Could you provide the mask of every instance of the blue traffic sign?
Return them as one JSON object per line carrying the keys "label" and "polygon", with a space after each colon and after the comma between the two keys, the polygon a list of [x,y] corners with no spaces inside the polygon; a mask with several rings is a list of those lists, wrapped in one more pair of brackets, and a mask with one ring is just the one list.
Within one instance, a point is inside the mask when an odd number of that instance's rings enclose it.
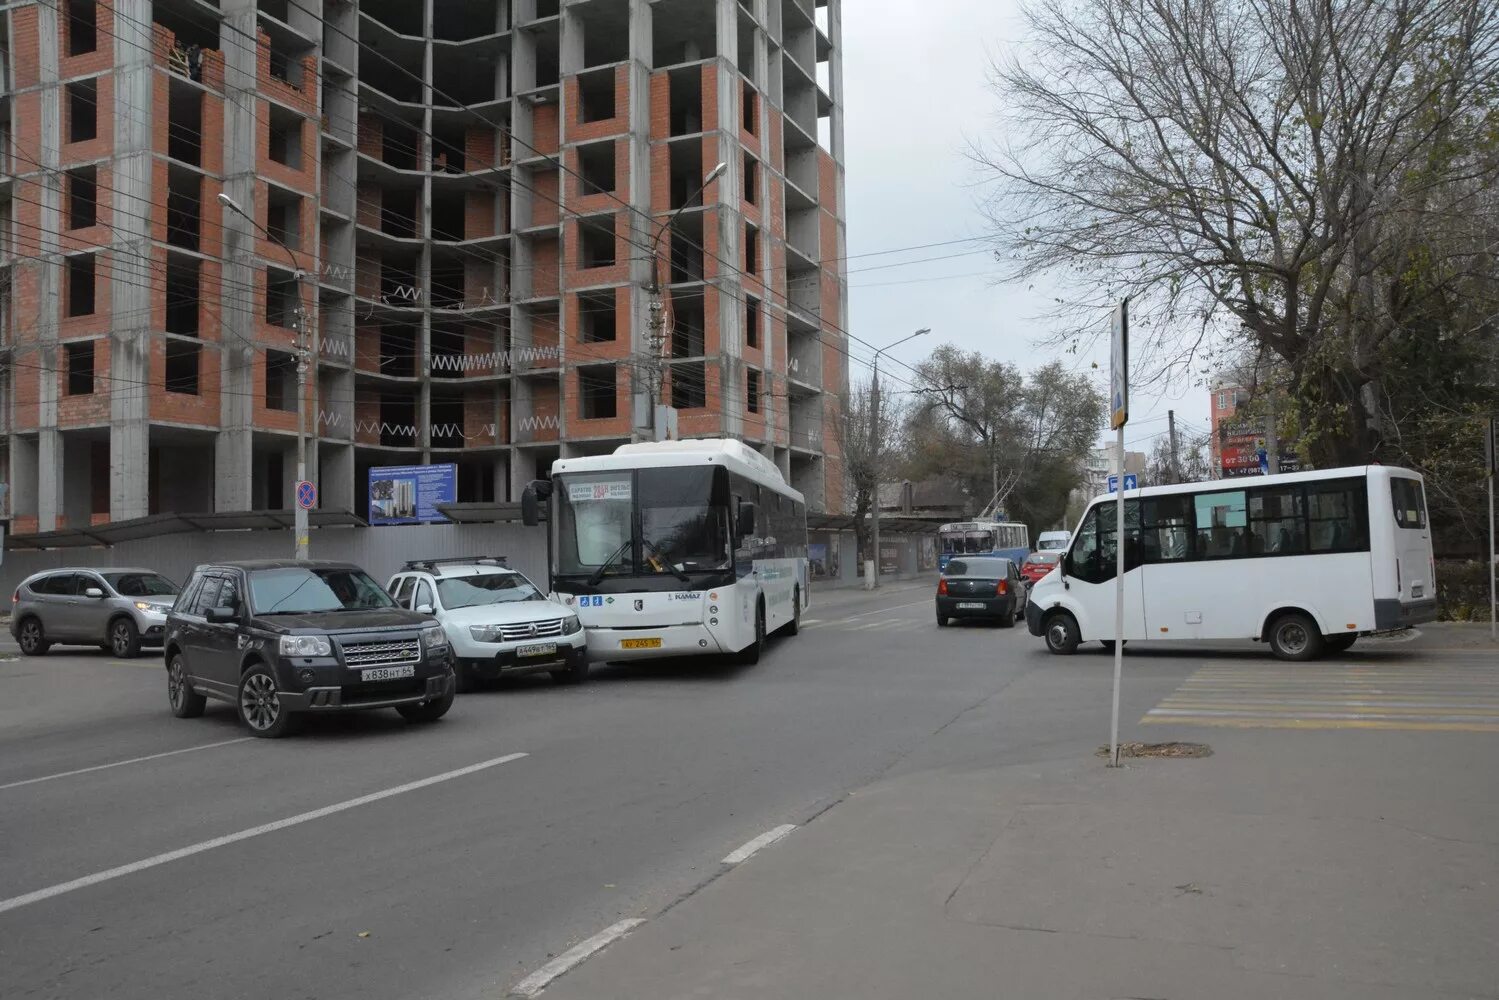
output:
{"label": "blue traffic sign", "polygon": [[[1124,477],[1124,488],[1126,491],[1137,490],[1139,487],[1137,474],[1126,473]],[[1112,493],[1118,490],[1119,478],[1116,474],[1108,476],[1108,492]]]}
{"label": "blue traffic sign", "polygon": [[311,481],[299,481],[296,487],[296,497],[298,505],[304,509],[312,509],[317,503],[317,488]]}

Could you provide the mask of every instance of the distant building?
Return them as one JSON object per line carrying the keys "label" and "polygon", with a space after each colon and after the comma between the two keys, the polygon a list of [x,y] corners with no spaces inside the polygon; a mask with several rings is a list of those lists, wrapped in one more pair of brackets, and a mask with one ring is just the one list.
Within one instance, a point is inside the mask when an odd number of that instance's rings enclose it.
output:
{"label": "distant building", "polygon": [[[1262,420],[1239,412],[1252,398],[1248,388],[1217,384],[1211,391],[1210,467],[1214,478],[1232,478],[1262,474],[1259,453],[1266,445],[1266,428]],[[1295,471],[1300,468],[1299,459],[1287,442],[1281,442],[1279,450],[1279,472]]]}
{"label": "distant building", "polygon": [[[1090,497],[1106,492],[1108,488],[1108,476],[1115,474],[1118,463],[1118,449],[1116,444],[1111,443],[1103,447],[1093,449],[1083,463],[1085,474],[1083,492]],[[1126,450],[1124,454],[1125,473],[1144,474],[1147,459],[1146,453]]]}

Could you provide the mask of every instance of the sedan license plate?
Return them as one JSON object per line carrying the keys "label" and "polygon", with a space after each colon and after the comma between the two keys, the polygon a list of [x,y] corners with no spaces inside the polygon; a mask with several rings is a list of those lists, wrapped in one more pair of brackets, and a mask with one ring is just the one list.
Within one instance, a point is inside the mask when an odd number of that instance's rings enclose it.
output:
{"label": "sedan license plate", "polygon": [[557,651],[557,645],[553,643],[538,643],[518,646],[516,652],[517,657],[534,657],[555,655]]}
{"label": "sedan license plate", "polygon": [[373,681],[381,681],[414,677],[414,665],[404,665],[400,666],[384,667],[365,669],[361,671],[361,680],[366,682]]}
{"label": "sedan license plate", "polygon": [[983,610],[986,606],[981,602],[961,602],[956,605],[959,610]]}
{"label": "sedan license plate", "polygon": [[655,637],[650,638],[624,639],[619,642],[622,649],[650,649],[661,648],[663,639]]}

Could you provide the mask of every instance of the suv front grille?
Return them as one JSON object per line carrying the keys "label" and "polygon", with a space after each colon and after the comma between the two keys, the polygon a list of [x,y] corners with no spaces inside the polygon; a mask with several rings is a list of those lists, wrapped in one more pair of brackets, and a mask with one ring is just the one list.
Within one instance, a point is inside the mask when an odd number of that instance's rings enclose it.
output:
{"label": "suv front grille", "polygon": [[350,667],[366,668],[371,667],[417,663],[420,659],[420,639],[414,638],[389,641],[341,643],[345,664]]}
{"label": "suv front grille", "polygon": [[534,638],[562,636],[563,632],[563,619],[559,618],[553,620],[540,622],[501,626],[501,641],[508,642],[523,641]]}

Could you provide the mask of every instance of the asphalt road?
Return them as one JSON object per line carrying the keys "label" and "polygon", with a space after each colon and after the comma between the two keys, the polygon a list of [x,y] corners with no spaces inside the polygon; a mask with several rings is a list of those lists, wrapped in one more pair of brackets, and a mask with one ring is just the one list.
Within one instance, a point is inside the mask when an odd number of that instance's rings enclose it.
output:
{"label": "asphalt road", "polygon": [[1024,628],[936,627],[928,588],[836,595],[815,603],[801,636],[776,640],[754,668],[693,661],[597,668],[586,686],[557,688],[544,678],[520,679],[461,699],[438,725],[411,728],[392,712],[321,719],[290,741],[247,740],[227,706],[213,704],[201,720],[175,720],[167,711],[164,673],[154,657],[125,662],[87,651],[0,662],[0,996],[9,998],[497,997],[550,958],[622,918],[657,914],[719,875],[723,856],[770,828],[805,821],[896,766],[947,726],[1050,659]]}

